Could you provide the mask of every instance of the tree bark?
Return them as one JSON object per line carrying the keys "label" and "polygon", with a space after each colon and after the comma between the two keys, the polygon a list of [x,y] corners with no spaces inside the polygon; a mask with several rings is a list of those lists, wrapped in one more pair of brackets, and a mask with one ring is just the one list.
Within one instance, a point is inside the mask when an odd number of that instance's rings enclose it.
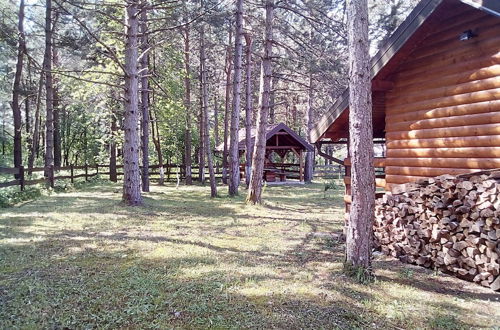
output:
{"label": "tree bark", "polygon": [[246,143],[245,150],[245,160],[246,165],[245,172],[245,178],[246,186],[248,187],[250,183],[250,179],[252,166],[252,153],[253,147],[251,141],[251,137],[252,115],[253,107],[252,103],[253,99],[252,90],[252,82],[251,78],[252,66],[252,49],[253,41],[251,35],[247,33],[243,36],[245,36],[246,44],[246,95],[245,118],[245,139]]}
{"label": "tree bark", "polygon": [[352,201],[346,239],[346,266],[355,270],[358,275],[361,269],[366,276],[371,276],[371,257],[372,225],[374,214],[375,192],[375,179],[373,163],[373,139],[371,85],[368,30],[368,15],[367,0],[349,0],[347,3],[348,23],[349,75],[349,138],[350,142],[349,149],[352,164],[351,171],[351,191]]}
{"label": "tree bark", "polygon": [[125,89],[124,120],[123,124],[124,130],[123,157],[124,168],[123,191],[122,201],[127,205],[133,206],[142,204],[139,162],[139,130],[138,87],[139,83],[138,78],[138,28],[139,24],[138,17],[138,0],[128,0],[126,8],[126,27],[125,62]]}
{"label": "tree bark", "polygon": [[111,182],[117,182],[117,152],[116,141],[118,129],[115,111],[110,112],[110,125],[111,137],[110,141],[109,164],[109,177]]}
{"label": "tree bark", "polygon": [[18,26],[18,39],[17,60],[15,73],[12,92],[12,109],[13,113],[14,135],[13,144],[14,167],[19,168],[22,164],[22,129],[21,106],[20,102],[21,86],[21,82],[22,76],[24,55],[26,46],[25,42],[24,25],[24,13],[25,5],[24,0],[21,0],[19,5]]}
{"label": "tree bark", "polygon": [[[307,104],[306,117],[305,115],[306,127],[307,140],[310,144],[311,142],[310,136],[314,125],[314,120],[313,115],[314,117],[313,104],[313,77],[311,71],[309,74],[309,86]],[[314,151],[306,151],[305,168],[304,178],[305,182],[310,183],[313,178],[314,156]]]}
{"label": "tree bark", "polygon": [[44,176],[50,179],[52,173],[51,168],[54,164],[54,133],[53,110],[53,92],[52,67],[52,16],[51,18],[52,10],[52,0],[46,0],[45,32],[45,43],[44,66],[45,79],[46,99],[46,123],[45,127],[46,131],[45,136],[45,161]]}
{"label": "tree bark", "polygon": [[185,167],[185,181],[186,185],[192,185],[192,137],[191,133],[192,121],[191,102],[191,98],[190,55],[190,30],[188,24],[184,29],[184,62],[185,72],[184,81],[185,91],[184,104],[186,112],[185,131],[185,153],[184,157]]}
{"label": "tree bark", "polygon": [[275,89],[276,77],[271,77],[270,98],[270,102],[269,117],[269,121],[271,124],[275,124],[276,123],[275,106]]}
{"label": "tree bark", "polygon": [[[61,152],[61,146],[60,123],[60,100],[58,82],[57,76],[53,76],[53,120],[54,135],[53,133],[54,141],[54,167],[61,167],[61,161],[62,157]],[[59,58],[57,50],[54,46],[52,50],[53,51],[52,58],[53,63],[53,67],[57,69],[59,65]]]}
{"label": "tree bark", "polygon": [[148,69],[149,65],[149,46],[147,34],[147,2],[144,2],[144,5],[141,9],[141,31],[142,35],[141,40],[141,57],[140,61],[141,71],[141,110],[142,115],[141,122],[142,134],[141,138],[142,158],[142,192],[150,192],[149,183],[149,108],[149,83],[148,79],[149,71]]}
{"label": "tree bark", "polygon": [[229,183],[228,190],[229,196],[233,196],[238,195],[238,189],[240,181],[239,150],[239,127],[241,103],[241,82],[242,60],[242,46],[243,24],[243,0],[236,0],[236,22],[235,40],[234,63],[233,88],[232,108],[230,134],[229,163]]}
{"label": "tree bark", "polygon": [[[40,137],[40,122],[41,124],[40,115],[40,110],[41,106],[42,94],[44,82],[44,77],[45,75],[43,71],[40,74],[38,85],[36,104],[34,118],[35,118],[34,123],[33,132],[31,141],[30,152],[28,158],[28,174],[31,175],[34,164],[35,158],[38,154]],[[45,67],[45,62],[44,60],[42,67]]]}
{"label": "tree bark", "polygon": [[257,130],[252,162],[252,171],[247,198],[247,202],[254,204],[261,203],[262,181],[265,160],[266,146],[266,136],[267,124],[270,108],[271,81],[272,77],[272,55],[273,33],[274,0],[266,0],[265,8],[266,12],[265,25],[265,34],[264,51],[262,63],[260,90],[260,108],[257,115]]}
{"label": "tree bark", "polygon": [[[220,143],[219,128],[219,119],[220,107],[217,96],[218,93],[215,93],[214,106],[214,138],[216,148]],[[219,172],[219,163],[216,158],[215,160],[214,158],[214,164],[216,172]]]}
{"label": "tree bark", "polygon": [[206,59],[204,33],[203,27],[202,27],[200,39],[200,57],[202,92],[202,97],[201,101],[203,122],[204,126],[203,135],[204,147],[206,152],[210,183],[211,191],[211,198],[217,197],[217,191],[215,175],[213,163],[212,150],[210,146],[209,130],[208,109],[208,91],[207,84]]}
{"label": "tree bark", "polygon": [[230,105],[231,82],[232,63],[230,53],[231,55],[231,46],[232,34],[230,29],[228,38],[229,40],[228,44],[226,48],[226,58],[225,63],[226,77],[225,100],[224,130],[223,135],[224,139],[223,143],[222,176],[222,180],[224,184],[227,184],[228,155],[228,143],[229,127]]}
{"label": "tree bark", "polygon": [[[199,56],[200,54],[199,77],[199,102],[200,106],[199,117],[199,155],[198,153],[199,161],[199,172],[198,179],[201,184],[205,184],[205,165],[206,147],[204,139],[204,135],[205,127],[203,109],[203,83],[202,78],[203,74],[202,57],[202,50],[200,46],[200,51]],[[201,34],[200,37],[200,45],[201,43]]]}
{"label": "tree bark", "polygon": [[157,153],[160,174],[159,185],[164,185],[164,176],[165,176],[163,164],[163,155],[161,149],[160,138],[158,124],[157,120],[157,116],[154,112],[154,108],[153,106],[150,113],[152,126],[151,132],[152,130],[152,139],[155,146],[155,149]]}

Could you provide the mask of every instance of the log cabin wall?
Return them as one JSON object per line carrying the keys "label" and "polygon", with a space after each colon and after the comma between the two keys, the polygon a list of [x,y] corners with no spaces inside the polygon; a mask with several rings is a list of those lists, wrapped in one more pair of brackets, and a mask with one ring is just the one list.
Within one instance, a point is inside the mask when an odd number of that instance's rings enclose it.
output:
{"label": "log cabin wall", "polygon": [[[386,113],[385,122],[387,154],[385,164],[387,190],[397,184],[415,181],[420,178],[449,174],[455,175],[485,169],[500,168],[500,18],[488,14],[465,5],[461,4],[456,7],[452,16],[437,24],[437,28],[419,43],[407,58],[391,76],[394,86],[386,95]],[[477,35],[468,40],[460,41],[459,36],[468,29]]]}

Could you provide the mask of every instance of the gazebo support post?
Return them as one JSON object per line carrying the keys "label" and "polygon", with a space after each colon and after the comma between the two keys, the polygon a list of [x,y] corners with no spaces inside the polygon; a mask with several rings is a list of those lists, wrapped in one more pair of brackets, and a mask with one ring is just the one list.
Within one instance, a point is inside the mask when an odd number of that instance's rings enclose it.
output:
{"label": "gazebo support post", "polygon": [[299,154],[299,165],[300,169],[299,170],[299,174],[300,182],[304,182],[304,166],[303,151],[304,150],[300,149]]}

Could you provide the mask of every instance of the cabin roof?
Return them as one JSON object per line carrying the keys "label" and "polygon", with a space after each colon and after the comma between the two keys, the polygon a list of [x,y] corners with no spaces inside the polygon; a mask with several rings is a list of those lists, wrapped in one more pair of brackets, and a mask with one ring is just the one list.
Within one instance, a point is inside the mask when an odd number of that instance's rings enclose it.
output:
{"label": "cabin roof", "polygon": [[[373,93],[373,115],[374,137],[383,137],[385,126],[383,119],[384,110],[377,107],[377,103],[384,100],[377,100],[377,92],[390,89],[390,82],[383,80],[413,48],[413,45],[424,38],[432,29],[432,25],[428,24],[426,29],[422,28],[430,16],[440,7],[445,13],[450,6],[456,6],[462,3],[496,16],[500,17],[500,0],[422,0],[396,30],[371,60],[372,91]],[[331,125],[337,122],[338,129],[347,130],[348,122],[349,89],[345,89],[329,111],[323,116],[311,131],[310,142],[315,143],[323,138]],[[341,138],[340,134],[337,139]]]}
{"label": "cabin roof", "polygon": [[[301,149],[309,151],[313,151],[313,147],[303,138],[294,131],[289,127],[283,123],[278,123],[280,124],[268,125],[266,135],[266,139],[269,143],[269,140],[279,132],[286,132],[287,139],[294,143],[294,145]],[[245,128],[241,128],[238,133],[238,150],[245,150],[246,144],[246,132]],[[251,140],[252,146],[254,143],[257,130],[254,126],[251,130]],[[217,146],[216,150],[220,152],[223,151],[223,142]]]}

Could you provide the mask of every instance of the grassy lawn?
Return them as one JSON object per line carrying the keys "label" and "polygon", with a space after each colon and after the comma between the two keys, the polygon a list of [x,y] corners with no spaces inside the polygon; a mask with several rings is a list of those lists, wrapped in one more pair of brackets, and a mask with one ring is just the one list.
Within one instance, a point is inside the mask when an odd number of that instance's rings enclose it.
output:
{"label": "grassy lawn", "polygon": [[267,187],[264,192],[266,204],[258,207],[244,206],[243,197],[209,199],[209,187],[152,186],[152,193],[145,194],[145,207],[127,209],[119,205],[121,186],[109,184],[96,184],[75,192],[53,194],[14,208],[0,209],[0,328],[117,328],[327,328],[460,328],[500,326],[500,295],[466,282],[379,256],[375,262],[377,281],[369,285],[357,284],[342,275],[343,243],[316,233],[341,232],[343,213],[341,192],[331,192],[325,200],[322,185]]}

